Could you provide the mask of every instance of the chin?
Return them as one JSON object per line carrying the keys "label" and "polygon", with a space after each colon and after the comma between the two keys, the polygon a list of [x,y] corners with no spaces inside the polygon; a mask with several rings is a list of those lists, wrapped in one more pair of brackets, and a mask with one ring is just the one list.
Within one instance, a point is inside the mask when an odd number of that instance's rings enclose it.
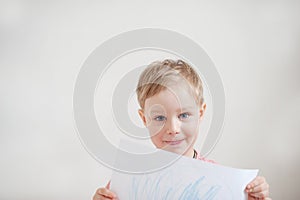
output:
{"label": "chin", "polygon": [[181,148],[170,148],[166,147],[165,149],[164,147],[164,150],[177,154],[184,155],[186,152],[186,150]]}

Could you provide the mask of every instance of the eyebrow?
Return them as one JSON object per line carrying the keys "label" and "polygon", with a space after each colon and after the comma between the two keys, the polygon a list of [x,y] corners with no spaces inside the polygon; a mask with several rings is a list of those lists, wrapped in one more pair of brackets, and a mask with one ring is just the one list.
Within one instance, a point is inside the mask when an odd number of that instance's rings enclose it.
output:
{"label": "eyebrow", "polygon": [[162,110],[151,110],[150,113],[164,113],[164,111]]}
{"label": "eyebrow", "polygon": [[[194,107],[192,106],[188,106],[186,107],[180,108],[176,110],[176,112],[180,112],[185,110],[194,109]],[[166,113],[162,110],[155,109],[150,111],[151,114],[156,113]]]}
{"label": "eyebrow", "polygon": [[188,106],[186,107],[182,107],[184,108],[177,109],[177,112],[184,110],[194,109],[194,107],[192,106]]}

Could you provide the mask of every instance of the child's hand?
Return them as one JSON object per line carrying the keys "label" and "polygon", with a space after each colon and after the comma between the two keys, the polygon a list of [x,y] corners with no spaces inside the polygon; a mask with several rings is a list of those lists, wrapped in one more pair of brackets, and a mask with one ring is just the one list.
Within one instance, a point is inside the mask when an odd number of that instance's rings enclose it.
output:
{"label": "child's hand", "polygon": [[271,200],[271,198],[269,198],[269,185],[266,181],[264,177],[257,176],[255,179],[248,184],[245,190],[248,194],[248,200],[254,200],[258,199],[267,200]]}
{"label": "child's hand", "polygon": [[118,199],[116,194],[109,190],[110,186],[110,182],[109,181],[105,188],[101,188],[97,189],[97,190],[94,196],[93,195],[93,200],[116,200]]}

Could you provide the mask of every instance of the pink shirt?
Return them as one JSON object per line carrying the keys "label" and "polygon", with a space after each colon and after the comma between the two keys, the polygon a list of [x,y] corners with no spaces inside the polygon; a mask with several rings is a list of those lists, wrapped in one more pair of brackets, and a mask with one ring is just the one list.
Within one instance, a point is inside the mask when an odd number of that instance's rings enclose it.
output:
{"label": "pink shirt", "polygon": [[195,151],[197,152],[197,155],[195,159],[200,160],[207,162],[213,163],[216,164],[218,164],[214,161],[201,156],[198,152],[199,151]]}

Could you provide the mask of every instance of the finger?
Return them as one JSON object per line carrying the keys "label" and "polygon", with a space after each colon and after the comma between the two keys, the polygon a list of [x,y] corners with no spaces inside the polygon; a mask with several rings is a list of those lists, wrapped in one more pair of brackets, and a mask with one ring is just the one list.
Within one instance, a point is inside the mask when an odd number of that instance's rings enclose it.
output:
{"label": "finger", "polygon": [[252,189],[252,193],[258,193],[262,192],[267,191],[269,190],[269,186],[265,181],[265,183],[258,185],[253,188]]}
{"label": "finger", "polygon": [[265,199],[269,196],[269,192],[267,191],[263,191],[259,193],[249,193],[249,196],[254,197],[260,199]]}
{"label": "finger", "polygon": [[249,189],[255,187],[255,186],[263,183],[264,181],[265,183],[265,178],[260,176],[258,176],[250,182],[247,186],[247,190],[249,187]]}
{"label": "finger", "polygon": [[102,195],[96,193],[93,198],[93,200],[116,200],[114,198],[106,197]]}
{"label": "finger", "polygon": [[109,190],[110,189],[104,188],[99,188],[96,193],[105,197],[110,198],[116,198],[117,197],[116,194]]}
{"label": "finger", "polygon": [[93,200],[115,200],[117,199],[109,198],[105,197],[101,195],[95,195],[93,198]]}
{"label": "finger", "polygon": [[257,177],[249,183],[246,187],[246,192],[248,192],[248,193],[253,191],[254,187],[261,184],[265,182],[265,178],[263,177],[257,176],[259,177]]}

